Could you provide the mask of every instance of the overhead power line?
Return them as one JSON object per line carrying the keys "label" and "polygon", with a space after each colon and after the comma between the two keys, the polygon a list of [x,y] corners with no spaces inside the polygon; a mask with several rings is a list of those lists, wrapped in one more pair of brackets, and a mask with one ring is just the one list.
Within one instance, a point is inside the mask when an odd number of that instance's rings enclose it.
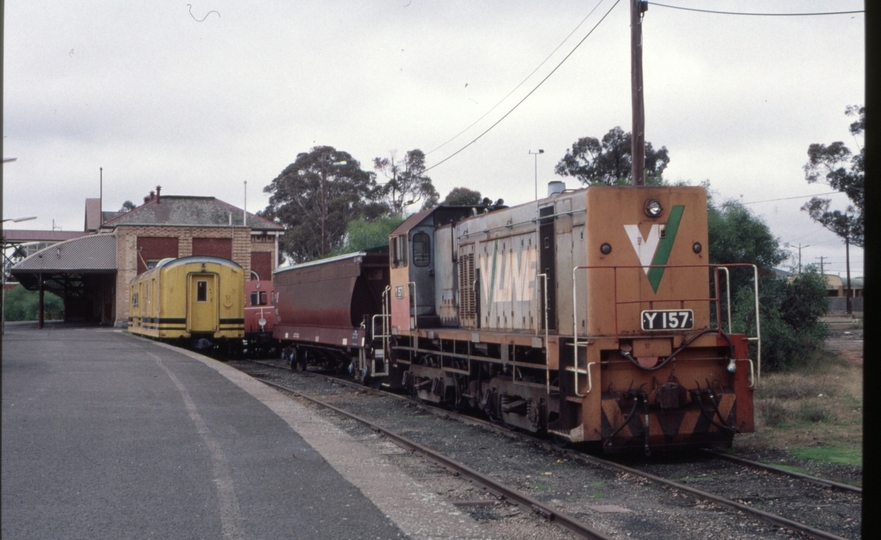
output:
{"label": "overhead power line", "polygon": [[497,108],[517,90],[527,82],[541,67],[547,63],[550,59],[572,36],[587,20],[596,10],[604,0],[600,0],[593,8],[544,60],[517,85],[507,94],[476,120],[461,131],[443,143],[426,153],[427,156],[442,148],[466,132]]}
{"label": "overhead power line", "polygon": [[617,0],[612,6],[581,40],[575,46],[544,78],[506,113],[488,128],[471,141],[455,152],[437,163],[425,169],[425,172],[437,167],[457,155],[476,142],[499,124],[544,84],[583,43],[598,27],[618,4],[621,0]]}
{"label": "overhead power line", "polygon": [[715,14],[747,16],[765,16],[784,17],[840,15],[864,13],[865,10],[842,11],[832,12],[812,12],[790,13],[772,13],[750,12],[737,12],[710,10],[670,5],[653,2],[646,2],[651,5],[687,11]]}
{"label": "overhead power line", "polygon": [[787,200],[807,198],[829,195],[840,193],[844,193],[839,191],[830,192],[811,195],[797,196],[788,197],[772,199],[756,201],[742,202],[741,204],[745,205],[750,204],[754,204]]}

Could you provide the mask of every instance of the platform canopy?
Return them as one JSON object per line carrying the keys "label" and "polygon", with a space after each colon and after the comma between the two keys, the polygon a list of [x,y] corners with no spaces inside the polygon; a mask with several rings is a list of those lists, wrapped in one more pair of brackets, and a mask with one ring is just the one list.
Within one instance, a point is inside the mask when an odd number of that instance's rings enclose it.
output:
{"label": "platform canopy", "polygon": [[36,252],[14,266],[10,273],[28,290],[38,290],[41,279],[45,289],[55,293],[63,298],[69,295],[72,291],[80,288],[86,275],[103,274],[115,274],[117,270],[117,240],[115,234],[99,234],[85,236],[57,243]]}

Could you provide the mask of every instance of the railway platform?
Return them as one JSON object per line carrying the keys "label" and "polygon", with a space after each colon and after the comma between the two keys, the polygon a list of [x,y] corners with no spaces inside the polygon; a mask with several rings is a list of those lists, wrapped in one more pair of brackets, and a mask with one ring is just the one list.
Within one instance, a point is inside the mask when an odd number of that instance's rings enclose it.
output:
{"label": "railway platform", "polygon": [[471,537],[480,533],[453,527],[443,505],[379,456],[366,455],[361,444],[303,405],[215,360],[106,327],[73,327],[65,324],[7,323],[2,348],[2,538],[230,538],[438,538]]}

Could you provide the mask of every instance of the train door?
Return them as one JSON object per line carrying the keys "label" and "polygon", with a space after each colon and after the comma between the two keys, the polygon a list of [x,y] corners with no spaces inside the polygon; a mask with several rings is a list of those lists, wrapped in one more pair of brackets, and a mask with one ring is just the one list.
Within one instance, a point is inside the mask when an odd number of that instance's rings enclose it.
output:
{"label": "train door", "polygon": [[215,274],[201,273],[188,274],[187,290],[187,331],[191,333],[212,333],[218,331],[219,315],[217,288],[218,276]]}
{"label": "train door", "polygon": [[[557,326],[556,297],[556,249],[554,205],[540,208],[540,218],[539,235],[540,249],[539,260],[542,273],[546,275],[546,290],[540,290],[542,307],[547,309],[547,330],[556,330]],[[545,329],[544,315],[541,319],[541,328]],[[547,298],[547,305],[543,304]]]}

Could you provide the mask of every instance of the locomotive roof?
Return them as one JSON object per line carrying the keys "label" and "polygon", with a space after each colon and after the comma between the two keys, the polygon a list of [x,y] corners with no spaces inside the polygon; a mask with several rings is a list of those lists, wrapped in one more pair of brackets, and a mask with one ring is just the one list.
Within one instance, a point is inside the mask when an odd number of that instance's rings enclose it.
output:
{"label": "locomotive roof", "polygon": [[391,233],[391,236],[397,236],[408,232],[415,227],[423,224],[430,219],[432,226],[440,226],[449,223],[454,223],[466,217],[487,211],[492,211],[504,208],[504,206],[490,206],[489,205],[442,205],[413,214],[409,217]]}

